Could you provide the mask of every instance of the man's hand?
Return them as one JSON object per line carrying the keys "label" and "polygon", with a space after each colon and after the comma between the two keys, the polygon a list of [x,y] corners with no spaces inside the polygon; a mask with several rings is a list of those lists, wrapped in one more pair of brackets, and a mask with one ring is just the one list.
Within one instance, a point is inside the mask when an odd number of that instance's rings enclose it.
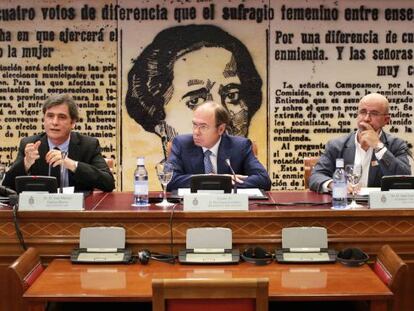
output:
{"label": "man's hand", "polygon": [[358,134],[358,140],[361,146],[364,150],[366,150],[370,147],[375,148],[378,144],[380,142],[378,134],[371,125],[361,120],[360,125],[360,129],[362,126],[363,130],[362,129]]}
{"label": "man's hand", "polygon": [[[249,176],[245,175],[241,175],[237,174],[234,176],[230,174],[226,174],[226,175],[231,177],[232,179],[232,184],[234,185],[236,181],[239,184],[243,184],[245,179]],[[236,179],[233,178],[235,177]]]}
{"label": "man's hand", "polygon": [[68,157],[67,156],[63,159],[62,153],[60,150],[54,149],[48,152],[45,157],[46,162],[50,165],[54,167],[58,166],[63,164],[64,167],[72,171],[73,173],[76,169],[76,162]]}
{"label": "man's hand", "polygon": [[38,149],[41,143],[41,141],[39,140],[34,143],[30,143],[26,144],[24,152],[25,153],[24,162],[25,171],[28,172],[31,167],[35,162],[36,160],[40,158],[39,152]]}

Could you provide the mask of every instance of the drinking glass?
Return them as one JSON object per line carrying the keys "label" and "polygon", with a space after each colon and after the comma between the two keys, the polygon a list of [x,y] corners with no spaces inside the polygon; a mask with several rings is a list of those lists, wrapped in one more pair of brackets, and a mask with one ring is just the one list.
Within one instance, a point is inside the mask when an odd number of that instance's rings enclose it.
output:
{"label": "drinking glass", "polygon": [[163,188],[163,198],[162,202],[156,204],[156,206],[163,207],[169,207],[174,205],[174,203],[172,203],[168,202],[166,193],[167,187],[167,185],[170,181],[173,175],[174,167],[172,163],[165,160],[160,161],[155,167],[158,178]]}
{"label": "drinking glass", "polygon": [[360,179],[362,175],[362,166],[358,164],[356,165],[346,165],[345,169],[347,180],[349,183],[351,187],[352,201],[348,206],[348,208],[355,209],[363,207],[363,206],[357,203],[355,199],[357,186],[358,186]]}

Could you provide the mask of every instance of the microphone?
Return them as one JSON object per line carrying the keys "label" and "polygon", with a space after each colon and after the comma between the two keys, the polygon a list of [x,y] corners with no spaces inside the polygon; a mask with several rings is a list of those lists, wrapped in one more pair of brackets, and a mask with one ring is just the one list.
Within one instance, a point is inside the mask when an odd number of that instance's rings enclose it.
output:
{"label": "microphone", "polygon": [[233,174],[234,183],[233,190],[234,194],[238,193],[237,192],[237,186],[236,175],[231,165],[230,159],[226,158],[228,159],[225,159],[225,162],[230,169],[232,174]]}
{"label": "microphone", "polygon": [[161,137],[162,148],[165,161],[166,159],[167,161],[167,153],[166,146],[168,142],[167,136],[164,134],[162,134]]}

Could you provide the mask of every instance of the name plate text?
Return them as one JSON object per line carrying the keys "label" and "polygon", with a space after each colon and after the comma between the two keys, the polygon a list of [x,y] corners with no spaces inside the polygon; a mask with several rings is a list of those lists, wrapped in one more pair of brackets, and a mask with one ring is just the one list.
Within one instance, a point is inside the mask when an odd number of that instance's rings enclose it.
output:
{"label": "name plate text", "polygon": [[369,195],[370,209],[382,208],[380,209],[389,208],[414,208],[414,190],[392,190],[390,191],[385,191],[371,192]]}
{"label": "name plate text", "polygon": [[81,193],[66,194],[50,193],[38,193],[24,192],[19,195],[19,210],[22,211],[78,211],[83,210],[84,204],[84,195]]}
{"label": "name plate text", "polygon": [[188,194],[184,195],[184,201],[183,210],[186,211],[248,211],[248,194],[205,194],[195,193],[193,194]]}

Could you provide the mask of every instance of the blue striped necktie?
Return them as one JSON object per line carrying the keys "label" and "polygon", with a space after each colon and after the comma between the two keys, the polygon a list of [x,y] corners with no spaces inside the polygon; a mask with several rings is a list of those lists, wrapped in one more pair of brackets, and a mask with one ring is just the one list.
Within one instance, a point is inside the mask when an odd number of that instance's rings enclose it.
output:
{"label": "blue striped necktie", "polygon": [[210,156],[212,153],[210,150],[206,150],[204,153],[204,164],[205,174],[209,174],[214,173],[214,171],[213,166],[211,161]]}

